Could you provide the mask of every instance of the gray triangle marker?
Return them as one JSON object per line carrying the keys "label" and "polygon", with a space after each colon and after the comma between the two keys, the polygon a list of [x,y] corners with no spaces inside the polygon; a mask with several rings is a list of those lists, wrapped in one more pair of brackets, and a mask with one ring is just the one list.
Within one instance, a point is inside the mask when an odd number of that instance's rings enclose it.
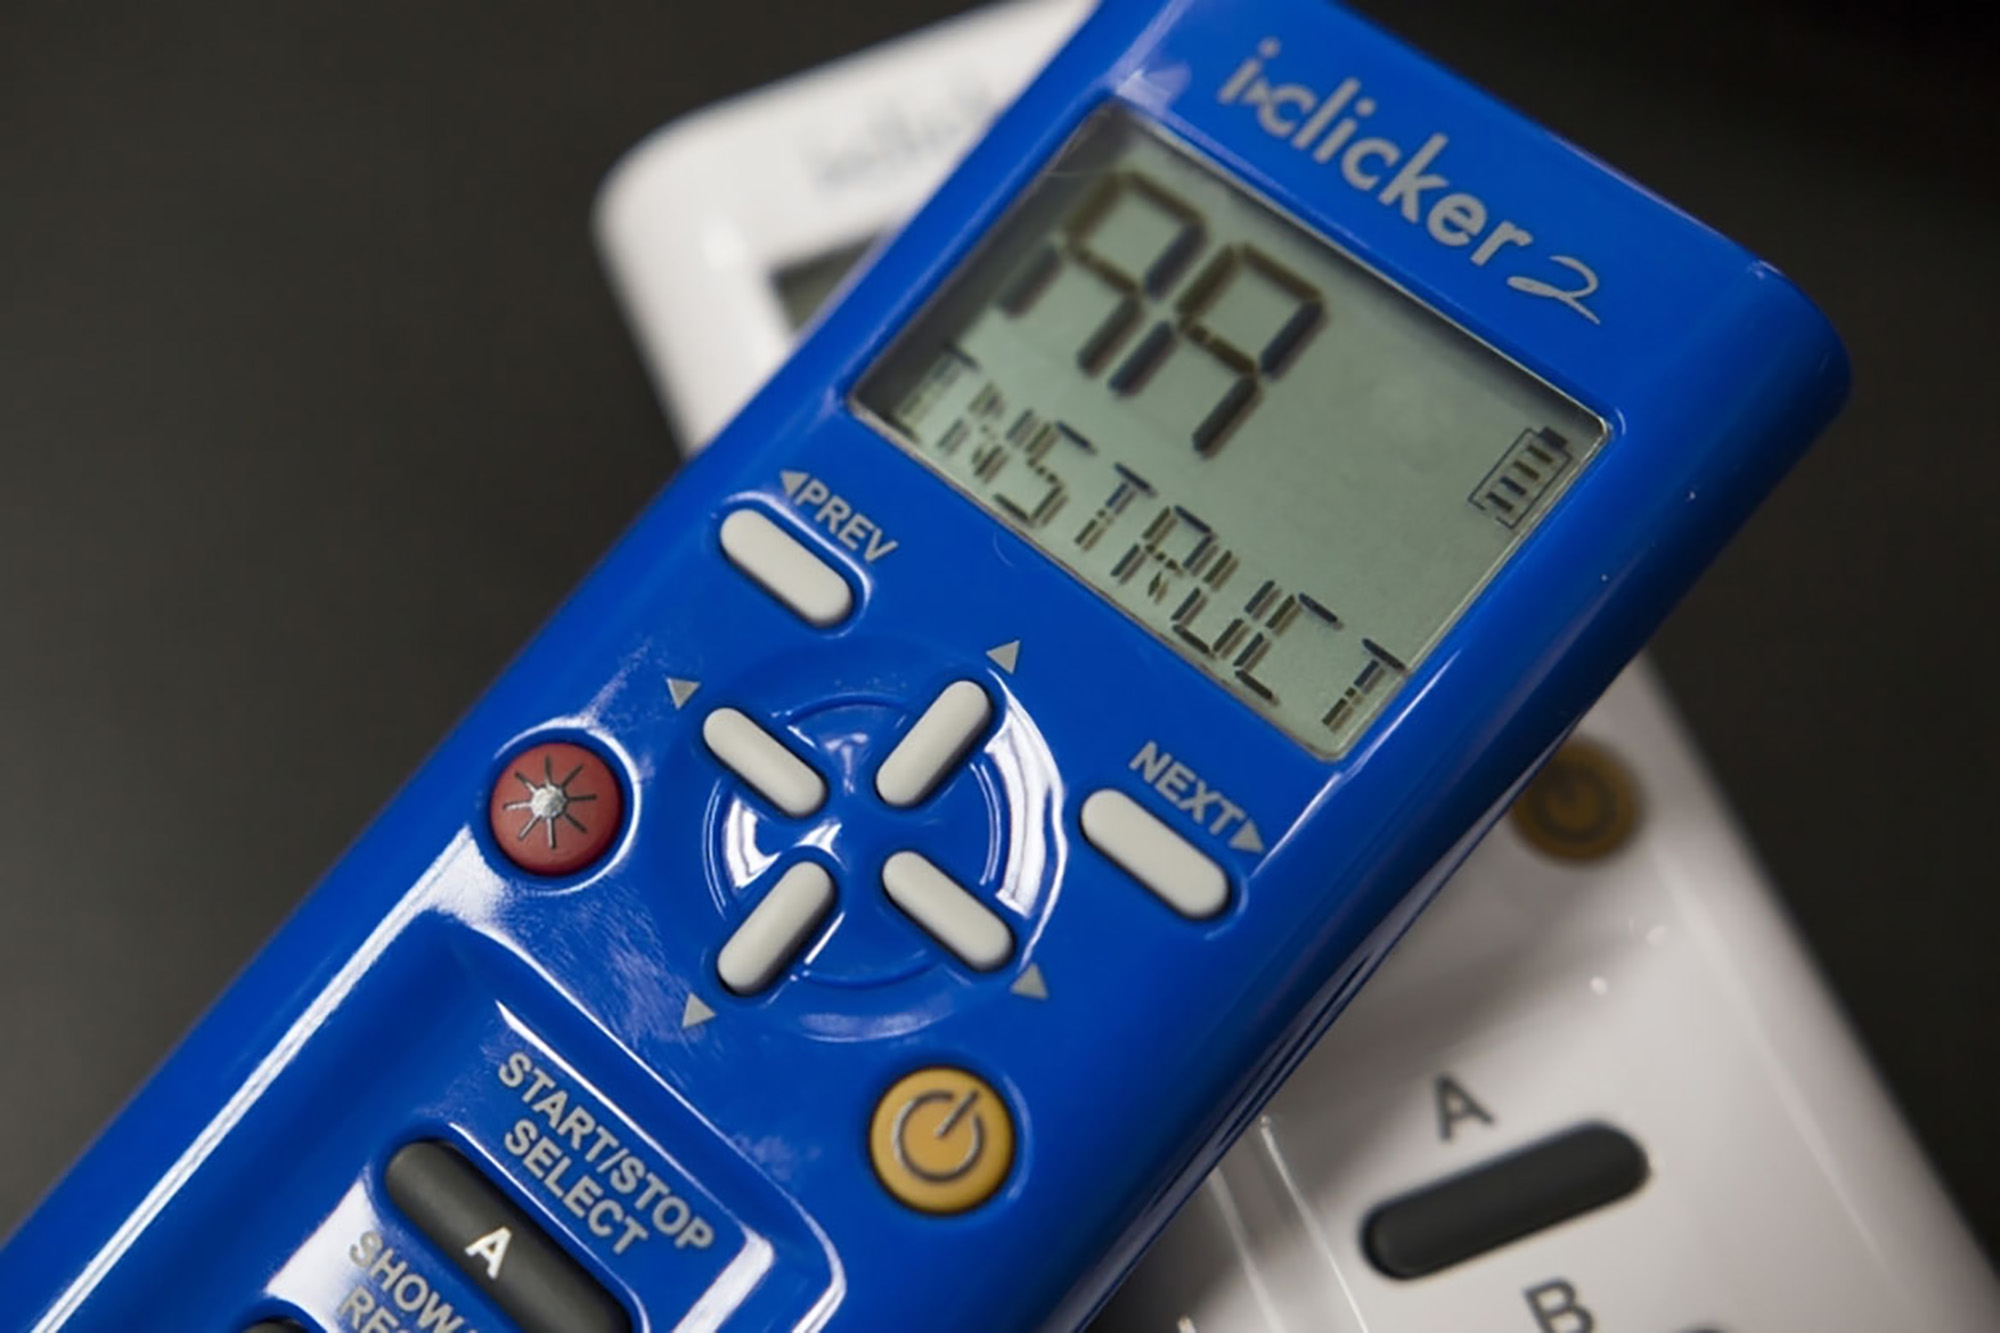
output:
{"label": "gray triangle marker", "polygon": [[1237,832],[1231,839],[1228,845],[1232,850],[1251,852],[1260,854],[1267,850],[1253,821],[1246,818]]}
{"label": "gray triangle marker", "polygon": [[701,686],[699,682],[680,678],[668,677],[666,683],[673,703],[677,710],[683,706]]}
{"label": "gray triangle marker", "polygon": [[701,1025],[716,1017],[715,1011],[697,995],[690,992],[683,1012],[682,1025],[683,1029],[693,1028]]}
{"label": "gray triangle marker", "polygon": [[785,470],[780,473],[781,484],[788,497],[795,497],[800,488],[809,478],[809,474],[803,471]]}
{"label": "gray triangle marker", "polygon": [[988,650],[986,655],[1005,672],[1012,674],[1016,669],[1021,644],[1018,639]]}
{"label": "gray triangle marker", "polygon": [[1031,964],[1010,987],[1011,993],[1034,1000],[1046,1000],[1049,996],[1047,985],[1038,964]]}

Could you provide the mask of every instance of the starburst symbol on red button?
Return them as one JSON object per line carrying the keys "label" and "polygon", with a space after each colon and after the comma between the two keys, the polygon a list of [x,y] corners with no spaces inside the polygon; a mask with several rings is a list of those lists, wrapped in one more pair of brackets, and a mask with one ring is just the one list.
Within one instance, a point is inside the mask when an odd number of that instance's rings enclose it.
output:
{"label": "starburst symbol on red button", "polygon": [[597,800],[595,793],[570,793],[567,788],[583,771],[585,764],[579,763],[559,780],[554,777],[552,758],[544,755],[544,781],[538,784],[517,768],[513,775],[529,793],[524,799],[502,804],[503,811],[526,810],[527,816],[516,836],[516,841],[525,841],[538,824],[545,826],[548,846],[553,852],[558,846],[557,821],[567,822],[581,833],[588,834],[589,830],[571,811],[570,806]]}

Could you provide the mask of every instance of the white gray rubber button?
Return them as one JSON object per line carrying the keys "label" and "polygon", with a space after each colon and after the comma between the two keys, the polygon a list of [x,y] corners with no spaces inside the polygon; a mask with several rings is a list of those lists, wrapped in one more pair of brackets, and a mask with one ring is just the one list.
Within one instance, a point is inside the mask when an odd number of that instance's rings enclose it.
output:
{"label": "white gray rubber button", "polygon": [[769,517],[751,508],[736,509],[725,517],[720,528],[721,547],[730,561],[806,621],[818,627],[828,627],[847,617],[854,601],[848,583],[837,570]]}
{"label": "white gray rubber button", "polygon": [[1088,841],[1181,915],[1196,919],[1209,918],[1221,912],[1230,899],[1227,877],[1216,863],[1123,792],[1108,788],[1094,793],[1082,804],[1081,827]]}
{"label": "white gray rubber button", "polygon": [[884,801],[894,806],[911,806],[925,799],[982,733],[993,715],[987,691],[971,680],[960,680],[946,687],[900,741],[876,773],[876,790]]}
{"label": "white gray rubber button", "polygon": [[743,712],[730,708],[718,708],[706,716],[702,730],[703,740],[715,757],[784,812],[795,817],[809,816],[823,804],[827,790],[824,780],[780,741]]}
{"label": "white gray rubber button", "polygon": [[1007,924],[980,900],[921,855],[906,850],[890,856],[882,868],[882,884],[891,901],[967,965],[984,972],[1002,966],[1013,953],[1013,936]]}
{"label": "white gray rubber button", "polygon": [[748,995],[765,989],[793,960],[825,918],[834,903],[835,889],[831,875],[817,863],[803,860],[786,871],[729,938],[718,955],[717,970],[722,983],[735,994]]}

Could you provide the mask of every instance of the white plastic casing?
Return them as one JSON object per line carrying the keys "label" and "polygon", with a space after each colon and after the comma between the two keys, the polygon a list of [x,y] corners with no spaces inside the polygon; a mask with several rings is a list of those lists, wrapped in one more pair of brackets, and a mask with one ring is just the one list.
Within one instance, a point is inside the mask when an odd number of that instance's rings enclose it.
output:
{"label": "white plastic casing", "polygon": [[[1648,668],[1633,666],[1579,728],[1618,757],[1636,780],[1642,815],[1633,839],[1605,860],[1566,863],[1540,854],[1503,821],[1143,1261],[1095,1327],[1099,1333],[1982,1333],[2000,1328],[2000,1289],[1816,975]],[[773,277],[792,264],[869,241],[912,211],[985,123],[1083,15],[1080,0],[1032,0],[976,12],[674,122],[631,151],[607,180],[596,208],[599,243],[658,388],[684,441],[703,443],[781,361],[794,336]],[[1428,1277],[1395,1281],[1372,1266],[1361,1249],[1362,1222],[1375,1205],[1590,1120],[1618,1127],[1646,1150],[1651,1176],[1635,1194]]]}
{"label": "white plastic casing", "polygon": [[1084,0],[1027,0],[968,14],[674,121],[630,150],[609,175],[597,200],[595,222],[600,248],[658,391],[682,440],[698,446],[726,422],[788,352],[794,334],[772,278],[792,265],[871,240],[913,212],[990,121],[1088,12]]}
{"label": "white plastic casing", "polygon": [[[1987,1333],[2000,1327],[2000,1289],[1819,980],[1645,663],[1629,668],[1578,730],[1622,760],[1636,781],[1642,821],[1629,842],[1603,861],[1561,862],[1533,849],[1508,820],[1490,834],[1144,1260],[1096,1326],[1098,1333],[1627,1333]],[[1620,1128],[1646,1149],[1652,1176],[1634,1195],[1434,1275],[1402,1282],[1380,1274],[1361,1252],[1362,1221],[1375,1205],[1591,1120]]]}

